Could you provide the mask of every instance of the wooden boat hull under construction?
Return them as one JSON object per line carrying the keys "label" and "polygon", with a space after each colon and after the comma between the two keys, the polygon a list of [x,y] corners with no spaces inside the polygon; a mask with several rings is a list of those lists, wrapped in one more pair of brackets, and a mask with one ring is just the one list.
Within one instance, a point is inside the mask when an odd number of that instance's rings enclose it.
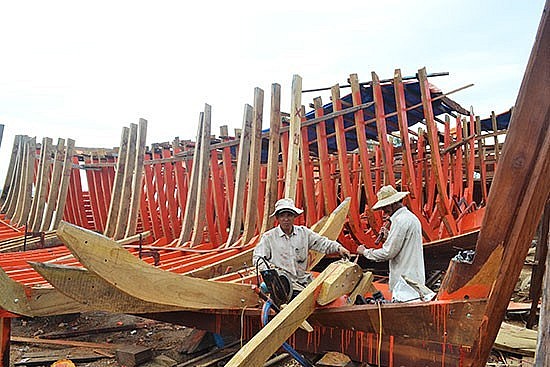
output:
{"label": "wooden boat hull under construction", "polygon": [[[316,310],[307,320],[315,328],[311,334],[300,329],[287,340],[294,348],[305,352],[316,353],[332,350],[347,354],[352,360],[388,366],[460,366],[464,361],[464,355],[469,352],[482,320],[481,316],[486,304],[485,300],[454,301],[401,304],[363,305],[321,308]],[[260,311],[256,309],[247,309],[243,311],[217,311],[213,313],[206,311],[190,311],[159,313],[144,316],[155,319],[210,331],[221,334],[238,338],[249,339],[261,329]]]}

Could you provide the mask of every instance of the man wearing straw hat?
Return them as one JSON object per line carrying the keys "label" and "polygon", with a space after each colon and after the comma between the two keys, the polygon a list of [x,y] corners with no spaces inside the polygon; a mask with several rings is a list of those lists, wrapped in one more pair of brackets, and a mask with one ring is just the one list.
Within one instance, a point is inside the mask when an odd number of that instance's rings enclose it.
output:
{"label": "man wearing straw hat", "polygon": [[357,253],[372,261],[389,261],[389,287],[395,300],[404,301],[409,300],[400,291],[408,287],[405,283],[412,281],[424,287],[425,281],[425,274],[422,241],[422,229],[419,219],[402,203],[402,199],[407,196],[410,192],[398,192],[392,185],[381,187],[377,194],[378,200],[372,208],[373,210],[382,209],[385,215],[389,217],[391,227],[382,248],[377,249],[367,248],[362,245],[357,248]]}
{"label": "man wearing straw hat", "polygon": [[276,217],[279,225],[263,234],[258,245],[254,248],[253,263],[261,270],[266,270],[267,262],[288,277],[292,284],[294,296],[312,281],[312,275],[307,271],[308,259],[308,253],[310,249],[327,254],[337,253],[341,256],[349,257],[350,253],[346,248],[339,243],[316,233],[305,226],[294,225],[295,218],[304,211],[296,207],[293,200],[289,198],[284,198],[276,201],[274,212],[270,215]]}

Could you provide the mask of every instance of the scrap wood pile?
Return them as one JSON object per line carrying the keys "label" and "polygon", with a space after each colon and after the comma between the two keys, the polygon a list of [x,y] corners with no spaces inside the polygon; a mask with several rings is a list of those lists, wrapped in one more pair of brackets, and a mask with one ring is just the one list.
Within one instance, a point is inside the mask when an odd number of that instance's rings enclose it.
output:
{"label": "scrap wood pile", "polygon": [[[391,82],[381,83],[375,73],[371,81],[362,85],[354,74],[350,78],[352,93],[341,99],[339,86],[332,87],[332,103],[324,106],[319,98],[314,100],[315,111],[306,115],[301,105],[301,78],[294,78],[289,126],[280,115],[280,87],[272,85],[270,131],[262,134],[263,90],[256,88],[253,106],[246,105],[240,137],[230,138],[226,132],[217,142],[211,139],[211,108],[208,104],[200,115],[197,137],[193,148],[176,142],[145,149],[145,120],[124,130],[118,154],[102,162],[99,156],[89,152],[73,156],[66,204],[57,201],[57,210],[67,223],[49,223],[80,261],[90,270],[59,265],[80,266],[65,247],[28,251],[29,257],[17,262],[6,253],[3,280],[10,292],[26,294],[27,305],[8,297],[2,307],[13,314],[35,316],[109,307],[108,311],[154,313],[153,318],[163,318],[175,310],[180,321],[192,319],[208,328],[220,328],[218,314],[208,317],[195,310],[207,308],[234,309],[238,302],[253,306],[254,299],[247,287],[220,287],[218,297],[197,303],[200,287],[210,288],[214,285],[186,280],[195,294],[162,294],[140,284],[131,284],[138,276],[168,285],[168,289],[188,278],[167,276],[163,270],[206,278],[222,275],[251,264],[250,250],[257,243],[258,235],[273,225],[268,216],[277,197],[292,197],[305,211],[302,221],[309,226],[318,223],[322,232],[324,217],[339,210],[347,217],[344,230],[335,232],[339,240],[351,249],[361,243],[373,247],[383,219],[370,209],[376,200],[375,193],[383,184],[393,184],[411,192],[408,205],[421,220],[426,243],[456,236],[479,228],[490,185],[499,163],[501,140],[496,115],[489,120],[491,133],[483,133],[483,123],[470,112],[449,108],[447,97],[429,85],[425,70],[419,70],[417,81],[404,82],[398,71]],[[46,213],[40,210],[39,196],[28,189],[42,180],[49,191],[55,176],[39,172],[33,176],[29,167],[49,167],[51,156],[46,153],[41,160],[34,156],[14,162],[15,172],[28,172],[24,180],[14,172],[3,204],[22,201],[11,216],[2,217],[3,222],[19,232],[36,205],[33,221],[44,221]],[[104,260],[105,267],[93,262],[94,253],[99,247],[117,254]],[[43,263],[32,265],[57,288],[35,287],[47,282],[25,263],[32,258]],[[103,271],[110,267],[123,266],[124,281],[110,277]],[[156,266],[145,272],[131,253]],[[26,148],[27,138],[17,149],[17,157],[36,149]],[[246,321],[248,338],[257,326],[254,321]],[[370,362],[378,358],[370,352],[368,356],[353,356]],[[105,237],[72,226],[68,223],[103,233]],[[350,348],[376,350],[365,346],[357,341]],[[114,239],[131,251],[112,247]],[[345,334],[335,333],[330,343],[343,338]],[[410,130],[417,122],[424,125],[419,131]],[[86,243],[94,243],[94,251],[88,252]],[[461,349],[456,349],[448,358],[456,358]],[[79,290],[69,286],[77,278]],[[398,321],[387,330],[391,336]],[[393,349],[385,340],[384,351]],[[63,308],[52,300],[63,300]],[[473,319],[469,328],[478,327]],[[436,116],[448,113],[444,120]],[[101,302],[100,294],[110,302]],[[118,290],[124,282],[124,293]],[[230,321],[230,327],[241,323]],[[235,301],[229,294],[237,294]]]}

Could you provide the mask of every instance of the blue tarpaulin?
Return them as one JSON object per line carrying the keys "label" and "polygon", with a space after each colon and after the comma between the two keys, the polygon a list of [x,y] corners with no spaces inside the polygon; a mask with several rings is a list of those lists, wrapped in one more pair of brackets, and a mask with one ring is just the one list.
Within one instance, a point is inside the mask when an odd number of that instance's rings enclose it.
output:
{"label": "blue tarpaulin", "polygon": [[[467,112],[454,102],[447,98],[442,98],[432,102],[432,107],[434,115],[458,113],[465,114]],[[404,87],[407,107],[416,105],[422,102],[419,82],[404,83]],[[393,84],[384,84],[381,86],[383,96],[385,116],[396,111],[395,93]],[[420,106],[408,111],[407,114],[408,125],[411,126],[423,120],[424,116],[423,106]],[[357,147],[357,137],[355,128],[351,128],[346,134],[347,151],[355,150]],[[361,86],[361,94],[362,104],[373,102],[373,94],[371,86]],[[386,122],[388,132],[399,131],[397,116],[387,117]],[[366,125],[366,135],[368,139],[378,140],[376,126],[376,122]],[[363,110],[364,122],[375,118],[375,107],[373,105]],[[497,122],[499,129],[508,127],[509,119],[505,116],[511,111],[497,116]],[[347,128],[355,125],[355,120],[353,112],[343,115],[344,121],[344,127]],[[326,119],[325,126],[327,135],[333,134],[335,130],[333,119]],[[334,152],[337,150],[336,139],[333,135],[327,139],[329,152]],[[262,162],[266,162],[267,158],[268,144],[268,140],[263,138],[262,145]],[[308,133],[309,141],[314,141],[317,137],[315,125],[308,126]],[[491,118],[482,120],[482,128],[492,130]],[[323,106],[324,114],[326,115],[333,112],[332,102]],[[348,94],[342,98],[344,102],[343,110],[346,104],[352,105],[352,95]],[[315,118],[315,111],[311,111],[306,114],[306,119],[310,120]],[[311,144],[310,149],[311,154],[317,154],[317,144]],[[435,92],[432,90],[430,95],[434,98],[442,94],[441,92]],[[262,132],[269,132],[268,128]]]}

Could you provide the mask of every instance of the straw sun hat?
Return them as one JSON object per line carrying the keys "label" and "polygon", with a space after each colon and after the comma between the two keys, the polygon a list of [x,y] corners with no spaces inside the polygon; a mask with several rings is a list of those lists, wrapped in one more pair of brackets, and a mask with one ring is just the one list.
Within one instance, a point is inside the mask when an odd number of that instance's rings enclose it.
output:
{"label": "straw sun hat", "polygon": [[409,192],[398,192],[392,185],[388,185],[382,187],[377,194],[378,200],[372,208],[372,210],[376,210],[397,202],[401,200],[409,194]]}
{"label": "straw sun hat", "polygon": [[275,216],[278,212],[285,211],[290,211],[298,215],[302,214],[303,210],[296,207],[292,198],[282,198],[275,203],[275,207],[274,212],[269,216]]}

